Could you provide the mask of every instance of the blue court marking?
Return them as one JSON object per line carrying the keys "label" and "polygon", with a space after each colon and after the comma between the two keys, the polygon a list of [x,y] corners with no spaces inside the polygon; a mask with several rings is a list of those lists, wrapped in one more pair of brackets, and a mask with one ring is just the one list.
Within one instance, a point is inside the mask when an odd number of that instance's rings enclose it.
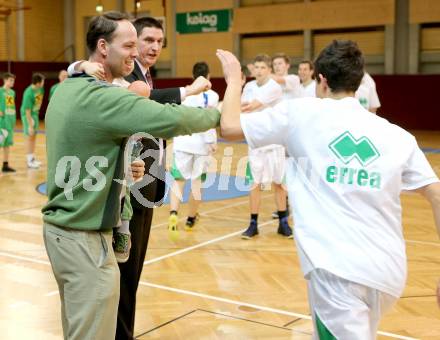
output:
{"label": "blue court marking", "polygon": [[[230,176],[214,173],[208,173],[206,180],[202,185],[203,190],[202,193],[202,201],[214,201],[230,199],[247,196],[249,191],[250,186],[245,183],[245,177]],[[169,189],[174,181],[171,175],[167,172],[166,183],[167,188],[164,203],[169,205]],[[187,181],[184,188],[183,202],[187,202],[190,194],[190,182]],[[36,190],[41,194],[46,195],[47,193],[47,188],[46,183],[42,183],[37,186]]]}
{"label": "blue court marking", "polygon": [[218,143],[229,144],[247,144],[247,141],[246,140],[240,141],[227,141],[221,138],[219,138],[218,141]]}
{"label": "blue court marking", "polygon": [[436,154],[440,154],[440,149],[432,148],[421,148],[423,152],[428,154],[431,153]]}
{"label": "blue court marking", "polygon": [[[23,133],[23,129],[14,129],[14,133]],[[37,134],[41,134],[45,135],[45,133],[46,135],[45,130],[37,130]]]}

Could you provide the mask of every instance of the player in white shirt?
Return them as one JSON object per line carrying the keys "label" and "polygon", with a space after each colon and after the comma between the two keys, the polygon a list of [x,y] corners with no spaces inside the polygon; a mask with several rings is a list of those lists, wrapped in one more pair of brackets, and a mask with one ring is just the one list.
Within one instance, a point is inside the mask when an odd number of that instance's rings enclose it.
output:
{"label": "player in white shirt", "polygon": [[[239,76],[233,55],[225,51],[219,51],[228,84],[234,87],[224,97],[221,128],[222,136],[230,141],[244,136],[251,147],[262,147],[276,143],[284,145],[294,160],[287,174],[288,191],[294,205],[295,237],[301,266],[308,284],[309,301],[315,329],[315,339],[375,339],[380,318],[399,298],[405,286],[407,270],[405,244],[402,229],[400,195],[402,190],[418,191],[430,201],[434,214],[437,230],[440,236],[440,182],[411,134],[364,109],[354,95],[363,75],[363,57],[355,42],[335,40],[321,52],[314,65],[318,79],[317,90],[318,98],[307,98],[285,101],[256,115],[239,114]],[[440,302],[440,284],[436,297]]]}
{"label": "player in white shirt", "polygon": [[[301,93],[301,82],[299,76],[292,74],[288,74],[290,67],[290,60],[288,56],[284,53],[277,53],[272,58],[272,65],[273,71],[272,78],[282,87],[283,93],[283,100],[292,99],[300,97]],[[278,214],[276,210],[275,212],[271,213],[273,218],[278,218]],[[286,207],[287,215],[289,215],[289,206],[287,200]]]}
{"label": "player in white shirt", "polygon": [[[251,214],[249,227],[242,234],[242,239],[250,239],[258,234],[258,216],[261,197],[261,184],[273,183],[275,188],[275,193],[276,203],[279,219],[278,233],[288,238],[293,238],[292,231],[288,223],[288,219],[286,205],[286,192],[283,186],[286,160],[284,147],[280,145],[270,145],[260,148],[249,148],[249,159],[246,172],[246,180],[252,184],[250,192],[250,206]],[[243,93],[241,99],[241,108],[242,112],[248,112],[250,116],[258,115],[264,108],[270,107],[280,102],[282,95],[282,88],[271,77],[271,60],[269,55],[257,55],[254,61],[254,75],[256,79],[246,84],[243,89]]]}
{"label": "player in white shirt", "polygon": [[360,85],[358,89],[355,94],[355,96],[366,109],[375,114],[380,106],[381,106],[377,92],[375,83],[371,76],[366,72],[365,72]]}
{"label": "player in white shirt", "polygon": [[[216,130],[212,129],[205,132],[182,136],[173,138],[173,164],[170,172],[175,180],[170,192],[170,214],[168,222],[168,230],[172,239],[178,238],[178,212],[186,179],[191,181],[191,193],[189,201],[189,211],[184,230],[191,231],[196,223],[198,209],[201,199],[201,184],[205,177],[210,164],[211,155],[216,151],[217,141]],[[186,97],[182,104],[190,107],[216,108],[219,102],[219,95],[211,90],[199,94]],[[201,75],[209,80],[209,66],[204,62],[199,62],[193,65],[193,78],[196,79]]]}
{"label": "player in white shirt", "polygon": [[272,67],[274,73],[270,76],[282,87],[283,93],[283,99],[291,99],[299,97],[300,85],[300,78],[296,75],[292,74],[288,74],[290,66],[290,59],[286,54],[282,53],[277,53],[272,58]]}
{"label": "player in white shirt", "polygon": [[298,69],[298,75],[302,84],[300,85],[298,97],[302,98],[307,97],[316,97],[316,82],[313,78],[314,70],[313,62],[308,60],[304,60],[299,64]]}

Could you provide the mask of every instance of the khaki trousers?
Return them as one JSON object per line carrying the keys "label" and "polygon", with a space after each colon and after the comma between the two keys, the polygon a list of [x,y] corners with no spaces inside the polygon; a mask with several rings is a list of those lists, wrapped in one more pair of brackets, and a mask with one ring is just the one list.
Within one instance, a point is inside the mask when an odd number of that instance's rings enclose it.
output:
{"label": "khaki trousers", "polygon": [[61,301],[61,311],[64,339],[73,340],[107,340],[115,338],[119,292],[120,275],[117,263],[112,248],[112,232],[82,231],[59,227],[45,223],[43,230],[45,244],[47,252],[59,290]]}

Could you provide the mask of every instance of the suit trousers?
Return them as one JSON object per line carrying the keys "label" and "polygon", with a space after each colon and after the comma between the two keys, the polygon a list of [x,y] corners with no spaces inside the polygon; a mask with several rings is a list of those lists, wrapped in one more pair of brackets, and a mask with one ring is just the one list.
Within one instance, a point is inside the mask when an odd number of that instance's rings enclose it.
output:
{"label": "suit trousers", "polygon": [[[138,286],[142,271],[149,239],[150,232],[153,214],[153,208],[142,207],[138,204],[133,204],[133,215],[129,225],[131,236],[131,246],[129,258],[127,262],[119,264],[120,274],[120,297],[118,311],[116,335],[116,340],[130,340],[134,339],[134,329],[136,302],[136,295]],[[132,197],[133,201],[136,198]]]}

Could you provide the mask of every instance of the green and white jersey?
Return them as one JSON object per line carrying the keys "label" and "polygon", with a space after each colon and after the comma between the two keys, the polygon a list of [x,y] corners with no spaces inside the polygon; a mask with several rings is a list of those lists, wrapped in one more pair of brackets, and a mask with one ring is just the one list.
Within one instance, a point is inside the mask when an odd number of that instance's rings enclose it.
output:
{"label": "green and white jersey", "polygon": [[404,288],[406,277],[406,261],[405,244],[402,232],[400,194],[402,190],[414,190],[439,180],[412,135],[399,127],[365,110],[355,98],[347,97],[341,100],[310,98],[304,98],[286,101],[255,115],[242,114],[241,124],[248,143],[253,148],[273,144],[281,144],[287,148],[287,153],[295,159],[289,162],[286,173],[288,190],[293,209],[295,224],[295,237],[299,250],[300,261],[305,275],[315,268],[321,268],[345,279],[371,287],[399,298]]}
{"label": "green and white jersey", "polygon": [[25,117],[26,111],[27,109],[31,110],[31,114],[36,115],[38,115],[43,101],[44,92],[44,88],[33,89],[31,84],[25,90],[23,94],[23,98],[21,108],[21,115]]}
{"label": "green and white jersey", "polygon": [[[138,132],[147,133],[154,137],[166,138],[205,131],[219,125],[220,113],[215,109],[192,108],[170,104],[163,105],[135,94],[126,89],[85,76],[66,79],[58,88],[48,106],[46,117],[46,144],[48,164],[47,182],[48,202],[42,209],[44,222],[68,228],[83,230],[109,230],[115,227],[120,215],[120,204],[121,182],[124,178],[124,147],[126,138]],[[146,174],[145,180],[151,179],[154,174]],[[141,187],[147,185],[144,181],[136,185]]]}
{"label": "green and white jersey", "polygon": [[0,88],[0,111],[4,113],[7,116],[12,116],[15,118],[16,113],[15,100],[15,90],[11,89]]}
{"label": "green and white jersey", "polygon": [[361,81],[361,85],[365,86],[368,88],[369,92],[369,96],[368,100],[370,109],[371,108],[377,108],[381,107],[381,105],[376,88],[376,84],[372,77],[366,72],[365,72],[363,77]]}

